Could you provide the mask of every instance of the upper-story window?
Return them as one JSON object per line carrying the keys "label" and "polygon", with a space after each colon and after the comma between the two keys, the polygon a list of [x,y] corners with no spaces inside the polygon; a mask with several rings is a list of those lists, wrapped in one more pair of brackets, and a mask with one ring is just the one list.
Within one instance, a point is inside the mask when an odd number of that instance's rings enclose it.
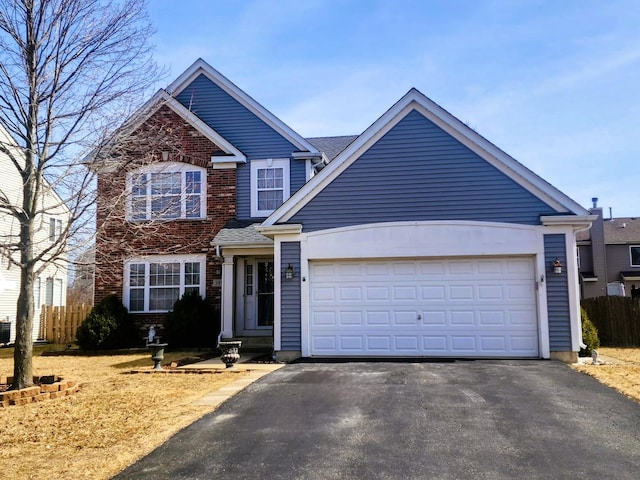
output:
{"label": "upper-story window", "polygon": [[206,169],[188,164],[173,162],[164,163],[143,167],[129,174],[128,179],[129,203],[128,219],[133,220],[161,220],[184,219],[201,219],[206,217]]}
{"label": "upper-story window", "polygon": [[633,267],[640,267],[640,245],[634,245],[630,246],[630,265]]}
{"label": "upper-story window", "polygon": [[269,159],[265,160],[255,160],[251,161],[251,217],[267,217],[285,201],[289,196],[290,192],[289,159]]}
{"label": "upper-story window", "polygon": [[62,223],[61,219],[58,219],[54,217],[50,217],[49,222],[49,239],[51,242],[55,242],[61,237],[62,233]]}

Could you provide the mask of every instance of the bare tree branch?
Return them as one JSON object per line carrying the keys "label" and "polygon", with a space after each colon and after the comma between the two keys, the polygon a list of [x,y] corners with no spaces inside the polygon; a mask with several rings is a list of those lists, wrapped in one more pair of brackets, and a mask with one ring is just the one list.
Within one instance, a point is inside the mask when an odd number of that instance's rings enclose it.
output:
{"label": "bare tree branch", "polygon": [[[84,160],[89,152],[98,150],[115,128],[137,108],[161,74],[153,61],[149,41],[152,31],[146,13],[146,2],[142,0],[0,0],[0,137],[0,160],[5,181],[0,183],[0,215],[12,219],[9,230],[1,232],[0,255],[20,270],[20,290],[17,307],[13,389],[32,384],[31,335],[34,313],[34,282],[38,275],[52,268],[67,269],[70,247],[85,248],[95,232],[94,222],[96,187],[95,172],[88,168]],[[49,236],[50,218],[63,219],[61,228]]]}

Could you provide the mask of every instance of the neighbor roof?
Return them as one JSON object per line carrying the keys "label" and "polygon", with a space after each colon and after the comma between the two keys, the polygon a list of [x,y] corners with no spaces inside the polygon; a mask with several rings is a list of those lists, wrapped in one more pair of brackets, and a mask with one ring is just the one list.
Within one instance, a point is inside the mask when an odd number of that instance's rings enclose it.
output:
{"label": "neighbor roof", "polygon": [[[626,244],[635,243],[640,244],[640,218],[632,217],[624,217],[620,218],[606,219],[603,223],[605,244]],[[590,230],[577,233],[577,241],[590,241]]]}

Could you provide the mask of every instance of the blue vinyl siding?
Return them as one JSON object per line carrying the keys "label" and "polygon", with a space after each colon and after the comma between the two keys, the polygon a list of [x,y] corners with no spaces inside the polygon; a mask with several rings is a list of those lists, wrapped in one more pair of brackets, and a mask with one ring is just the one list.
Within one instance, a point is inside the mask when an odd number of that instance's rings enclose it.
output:
{"label": "blue vinyl siding", "polygon": [[[253,159],[282,158],[290,158],[293,151],[299,150],[270,126],[204,75],[200,75],[177,96],[177,100],[192,111],[202,120],[243,153],[247,158],[247,164],[238,164],[237,177],[237,219],[250,219],[250,167],[249,162]],[[305,183],[305,162],[291,160],[291,195]]]}
{"label": "blue vinyl siding", "polygon": [[413,110],[290,219],[290,223],[303,223],[305,232],[352,225],[390,221],[447,220],[468,220],[516,223],[534,225],[539,224],[539,215],[549,215],[557,212],[423,116]]}
{"label": "blue vinyl siding", "polygon": [[[281,349],[286,350],[301,351],[301,298],[300,255],[300,242],[281,242],[281,272],[283,272],[281,282]],[[290,280],[284,279],[284,272],[290,263],[294,269],[294,278]]]}
{"label": "blue vinyl siding", "polygon": [[552,264],[557,257],[563,265],[567,265],[566,258],[565,234],[551,234],[544,236],[546,275],[547,304],[550,344],[550,351],[571,351],[571,333],[569,304],[568,281],[566,266],[561,274],[554,274]]}

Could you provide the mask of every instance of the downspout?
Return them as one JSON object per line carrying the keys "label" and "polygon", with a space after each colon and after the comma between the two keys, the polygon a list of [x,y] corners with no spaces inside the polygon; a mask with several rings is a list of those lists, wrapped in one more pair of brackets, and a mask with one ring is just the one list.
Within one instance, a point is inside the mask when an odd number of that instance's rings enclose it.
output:
{"label": "downspout", "polygon": [[[588,346],[583,342],[582,333],[582,329],[581,306],[580,309],[579,313],[580,323],[580,327],[578,331],[579,333],[579,340],[578,344],[581,349],[584,349]],[[575,238],[578,233],[584,231],[588,230],[591,228],[591,224],[587,227],[574,227],[573,231],[574,237]],[[577,243],[576,246],[577,248]]]}

